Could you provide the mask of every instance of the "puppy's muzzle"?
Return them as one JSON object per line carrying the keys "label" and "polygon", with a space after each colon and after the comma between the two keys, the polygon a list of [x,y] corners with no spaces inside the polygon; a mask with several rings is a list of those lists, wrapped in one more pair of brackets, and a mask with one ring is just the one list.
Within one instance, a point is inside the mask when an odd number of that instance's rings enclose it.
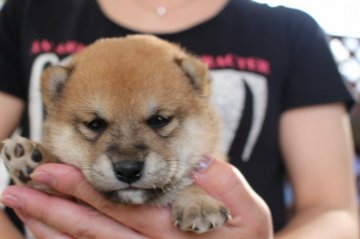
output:
{"label": "puppy's muzzle", "polygon": [[120,161],[113,164],[113,168],[117,179],[123,182],[130,184],[138,180],[142,177],[144,165],[144,162],[140,161],[128,160],[123,160],[125,161]]}

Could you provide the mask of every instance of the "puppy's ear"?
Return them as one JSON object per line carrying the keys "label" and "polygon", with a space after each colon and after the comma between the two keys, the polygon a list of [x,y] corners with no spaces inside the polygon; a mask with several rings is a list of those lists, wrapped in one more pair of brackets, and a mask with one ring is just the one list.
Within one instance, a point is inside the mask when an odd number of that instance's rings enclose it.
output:
{"label": "puppy's ear", "polygon": [[205,97],[209,97],[210,95],[210,78],[209,78],[207,66],[205,64],[195,57],[187,55],[188,56],[175,58],[175,62],[181,69],[184,73],[187,78],[194,89],[196,91],[202,96]]}
{"label": "puppy's ear", "polygon": [[49,106],[52,104],[57,102],[60,98],[63,92],[63,90],[74,68],[72,65],[63,66],[57,65],[53,66],[50,66],[46,68],[42,75],[41,80],[41,89],[44,102],[45,106]]}

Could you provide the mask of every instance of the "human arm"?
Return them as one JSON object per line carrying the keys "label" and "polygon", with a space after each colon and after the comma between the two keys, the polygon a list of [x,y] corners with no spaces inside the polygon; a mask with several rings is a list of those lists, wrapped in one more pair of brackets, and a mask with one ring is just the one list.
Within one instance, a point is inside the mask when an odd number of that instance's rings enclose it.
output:
{"label": "human arm", "polygon": [[24,238],[20,233],[14,226],[10,221],[5,213],[1,210],[0,211],[0,233],[4,238],[9,239],[22,239]]}
{"label": "human arm", "polygon": [[299,238],[316,239],[347,238],[351,239],[358,238],[358,226],[355,179],[352,168],[353,158],[353,148],[348,117],[343,105],[339,103],[324,105],[312,106],[290,110],[283,114],[280,124],[280,130],[281,144],[289,176],[292,183],[295,197],[294,206],[294,215],[287,226],[274,237],[278,239],[284,239],[288,238],[295,239]]}
{"label": "human arm", "polygon": [[24,105],[23,101],[18,98],[8,94],[0,91],[0,139],[1,141],[11,135],[19,124],[24,107]]}
{"label": "human arm", "polygon": [[216,198],[222,201],[230,210],[232,219],[222,227],[203,235],[191,234],[180,231],[172,225],[170,209],[164,208],[159,208],[139,206],[126,206],[112,203],[103,199],[87,182],[79,171],[68,165],[51,164],[38,166],[33,175],[34,179],[50,185],[58,191],[68,193],[79,198],[92,206],[97,210],[60,198],[49,196],[35,190],[15,186],[7,189],[4,194],[16,197],[18,201],[17,205],[13,205],[22,215],[27,214],[23,218],[36,235],[43,235],[54,230],[47,228],[44,223],[51,225],[61,232],[56,234],[61,238],[170,238],[174,239],[183,238],[229,238],[243,238],[272,239],[272,230],[270,212],[261,198],[252,190],[238,170],[229,164],[214,160],[207,160],[209,167],[205,170],[195,173],[194,181],[206,191]]}
{"label": "human arm", "polygon": [[[18,124],[19,123],[24,106],[22,101],[17,98],[2,92],[0,92],[0,141],[10,136],[15,129]],[[12,239],[18,239],[23,238],[19,232],[9,220],[3,210],[0,210],[0,235],[5,238]]]}

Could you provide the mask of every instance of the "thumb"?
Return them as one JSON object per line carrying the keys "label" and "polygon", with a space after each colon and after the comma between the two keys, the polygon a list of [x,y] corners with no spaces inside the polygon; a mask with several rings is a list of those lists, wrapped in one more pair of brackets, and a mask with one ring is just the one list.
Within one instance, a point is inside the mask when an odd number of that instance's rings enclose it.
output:
{"label": "thumb", "polygon": [[196,184],[212,196],[225,204],[230,211],[233,217],[237,215],[245,216],[249,213],[253,213],[254,208],[257,208],[261,210],[268,210],[267,206],[263,200],[260,197],[251,187],[239,170],[230,164],[223,161],[217,160],[208,156],[200,162],[198,170],[193,173],[193,177]]}
{"label": "thumb", "polygon": [[[85,201],[89,195],[97,195],[98,193],[88,182],[84,177],[80,170],[70,165],[65,164],[53,163],[46,163],[38,166],[35,170],[30,176],[34,181],[38,182],[47,186],[62,194],[72,196]],[[98,198],[102,198],[100,194]]]}

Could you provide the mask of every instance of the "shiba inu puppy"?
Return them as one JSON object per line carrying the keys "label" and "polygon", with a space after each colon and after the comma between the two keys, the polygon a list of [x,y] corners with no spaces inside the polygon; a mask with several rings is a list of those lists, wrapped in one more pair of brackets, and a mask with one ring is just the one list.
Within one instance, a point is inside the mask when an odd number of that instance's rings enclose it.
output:
{"label": "shiba inu puppy", "polygon": [[207,68],[202,62],[176,45],[149,35],[135,35],[126,37],[99,40],[71,58],[66,66],[49,66],[42,75],[42,89],[45,111],[42,143],[34,142],[22,137],[5,140],[2,154],[5,164],[15,182],[39,188],[29,177],[34,168],[40,164],[48,162],[60,162],[72,165],[80,169],[90,183],[107,198],[113,201],[125,204],[147,204],[159,206],[170,205],[172,209],[174,224],[183,230],[202,233],[221,225],[229,219],[229,212],[222,204],[208,195],[191,182],[191,173],[202,158],[207,154],[222,158],[218,148],[218,119],[210,103],[210,83]]}

